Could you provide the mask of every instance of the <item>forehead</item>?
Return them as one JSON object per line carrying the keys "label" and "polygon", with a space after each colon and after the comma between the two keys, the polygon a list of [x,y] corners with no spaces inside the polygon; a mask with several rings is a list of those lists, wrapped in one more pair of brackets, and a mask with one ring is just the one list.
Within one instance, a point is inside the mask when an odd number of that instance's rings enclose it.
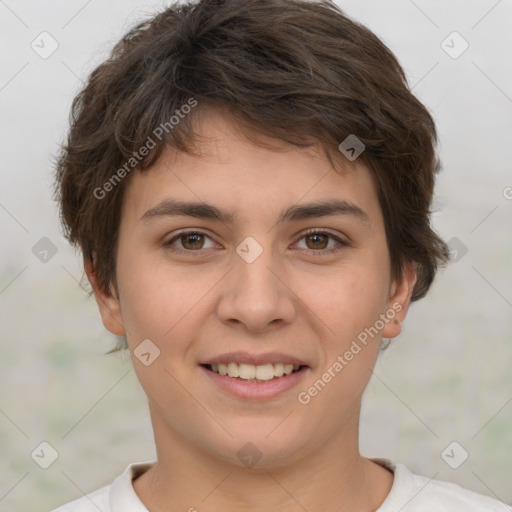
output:
{"label": "forehead", "polygon": [[197,139],[193,154],[185,153],[166,147],[158,161],[143,172],[135,172],[126,188],[123,204],[123,214],[140,219],[147,210],[170,198],[191,202],[217,205],[227,212],[232,212],[230,221],[241,221],[272,212],[282,218],[283,206],[324,201],[341,200],[366,213],[368,217],[379,216],[380,212],[374,183],[369,169],[360,161],[350,162],[342,155],[330,159],[321,144],[314,144],[306,148],[297,147],[258,133],[256,144],[253,137],[248,138],[239,125],[224,115],[210,111],[201,114],[196,122],[195,131]]}

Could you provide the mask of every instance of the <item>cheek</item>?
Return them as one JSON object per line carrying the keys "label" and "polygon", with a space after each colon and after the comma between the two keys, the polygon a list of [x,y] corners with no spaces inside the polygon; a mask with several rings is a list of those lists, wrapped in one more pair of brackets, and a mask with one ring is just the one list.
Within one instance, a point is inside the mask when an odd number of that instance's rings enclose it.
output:
{"label": "cheek", "polygon": [[[136,373],[141,384],[147,395],[158,402],[163,401],[170,410],[174,410],[181,403],[183,391],[178,383],[183,378],[173,378],[189,370],[193,363],[186,358],[189,341],[194,332],[194,313],[204,306],[202,299],[205,293],[207,283],[193,277],[193,272],[180,272],[165,265],[145,264],[139,259],[136,266],[133,260],[127,260],[118,270],[121,298],[121,306],[124,324],[127,328],[127,339]],[[143,340],[150,340],[153,345],[143,352],[150,352],[152,361],[147,366],[138,356],[142,351],[138,348]],[[153,353],[158,354],[153,361]]]}
{"label": "cheek", "polygon": [[[133,344],[138,343],[140,339],[148,338],[156,341],[161,338],[162,332],[171,328],[174,319],[168,315],[173,311],[172,297],[176,296],[177,291],[161,271],[135,252],[129,252],[121,248],[120,252],[124,257],[119,257],[117,271],[120,293],[120,301],[124,324],[127,329],[127,339]],[[173,285],[178,287],[178,282]]]}
{"label": "cheek", "polygon": [[307,305],[322,321],[315,324],[321,326],[318,334],[322,347],[321,361],[311,378],[301,390],[302,394],[297,398],[301,408],[316,417],[322,417],[326,424],[342,424],[356,416],[362,395],[371,377],[379,352],[381,336],[372,330],[386,306],[385,293],[387,283],[385,276],[366,267],[359,269],[353,266],[344,271],[336,273],[334,277],[326,281],[323,289],[316,287],[315,292],[309,294]]}
{"label": "cheek", "polygon": [[[178,333],[191,332],[194,313],[204,308],[208,301],[207,291],[214,288],[219,279],[217,273],[203,273],[197,268],[180,268],[165,262],[159,263],[154,261],[144,264],[143,260],[133,257],[121,262],[118,269],[123,320],[128,332],[127,339],[134,344],[145,338],[153,339],[161,349],[168,350],[170,345],[173,349],[179,349]],[[173,344],[167,343],[173,338]]]}
{"label": "cheek", "polygon": [[337,341],[344,341],[358,334],[361,330],[374,324],[379,315],[384,312],[387,302],[388,275],[384,268],[380,269],[375,265],[363,264],[357,265],[350,265],[329,269],[329,272],[322,275],[309,276],[303,280],[300,289],[296,292],[303,300],[306,306],[325,324],[326,330],[330,337],[335,336]]}

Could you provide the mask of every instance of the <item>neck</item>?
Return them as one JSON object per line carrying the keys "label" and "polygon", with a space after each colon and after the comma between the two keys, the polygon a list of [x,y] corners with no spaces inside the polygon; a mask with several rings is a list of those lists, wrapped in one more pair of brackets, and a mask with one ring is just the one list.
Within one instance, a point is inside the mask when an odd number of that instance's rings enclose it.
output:
{"label": "neck", "polygon": [[151,512],[206,511],[215,512],[229,510],[252,512],[263,510],[271,512],[294,512],[306,510],[322,510],[326,512],[346,512],[350,511],[371,512],[377,510],[391,489],[393,477],[387,470],[361,456],[358,449],[358,425],[351,425],[341,433],[310,450],[305,450],[285,463],[268,463],[263,466],[246,467],[211,455],[175,432],[170,432],[153,417],[158,462],[149,470],[133,482],[134,488],[140,499]]}

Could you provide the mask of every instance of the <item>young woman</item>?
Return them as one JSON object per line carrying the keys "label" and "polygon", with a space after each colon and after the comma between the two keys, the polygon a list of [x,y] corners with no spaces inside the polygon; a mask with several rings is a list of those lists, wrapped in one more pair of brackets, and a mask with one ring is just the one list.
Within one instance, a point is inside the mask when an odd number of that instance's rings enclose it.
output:
{"label": "young woman", "polygon": [[57,510],[61,512],[296,511],[368,512],[507,511],[506,505],[455,486],[418,476],[401,464],[361,457],[358,440],[361,400],[383,341],[398,336],[410,303],[426,295],[439,266],[448,260],[447,245],[431,230],[429,214],[437,168],[435,124],[425,107],[411,94],[397,59],[372,32],[346,17],[333,3],[295,0],[205,0],[172,6],[131,30],[92,74],[73,104],[73,124],[58,162],[57,184],[63,222],[70,242],[79,245],[106,329],[123,338],[149,403],[158,460],[130,465],[112,484]]}

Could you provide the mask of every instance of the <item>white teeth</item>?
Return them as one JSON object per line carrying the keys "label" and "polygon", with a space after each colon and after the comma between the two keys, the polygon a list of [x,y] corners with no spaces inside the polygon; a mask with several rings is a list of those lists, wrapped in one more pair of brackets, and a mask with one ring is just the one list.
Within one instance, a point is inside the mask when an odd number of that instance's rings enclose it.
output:
{"label": "white teeth", "polygon": [[281,377],[283,374],[284,376],[284,365],[281,363],[276,363],[278,364],[274,364],[274,373],[276,377]]}
{"label": "white teeth", "polygon": [[300,368],[300,366],[296,365],[280,363],[272,364],[255,365],[242,363],[231,362],[227,364],[212,364],[211,367],[212,371],[221,375],[233,378],[239,378],[245,380],[252,380],[256,379],[262,381],[269,381],[276,377],[281,377],[284,375],[288,375]]}
{"label": "white teeth", "polygon": [[293,369],[293,365],[291,364],[285,364],[284,367],[284,373],[287,374],[287,375],[292,373]]}
{"label": "white teeth", "polygon": [[239,368],[237,364],[235,363],[229,363],[227,367],[228,376],[234,378],[239,377]]}
{"label": "white teeth", "polygon": [[[246,380],[250,379],[254,379],[256,376],[256,366],[242,363],[242,364],[238,365],[239,367],[239,377]],[[236,366],[236,363],[229,363],[231,364],[235,364]]]}
{"label": "white teeth", "polygon": [[271,364],[267,364],[263,365],[260,365],[255,367],[255,371],[256,377],[257,379],[267,381],[265,380],[270,380],[274,378],[274,366]]}

